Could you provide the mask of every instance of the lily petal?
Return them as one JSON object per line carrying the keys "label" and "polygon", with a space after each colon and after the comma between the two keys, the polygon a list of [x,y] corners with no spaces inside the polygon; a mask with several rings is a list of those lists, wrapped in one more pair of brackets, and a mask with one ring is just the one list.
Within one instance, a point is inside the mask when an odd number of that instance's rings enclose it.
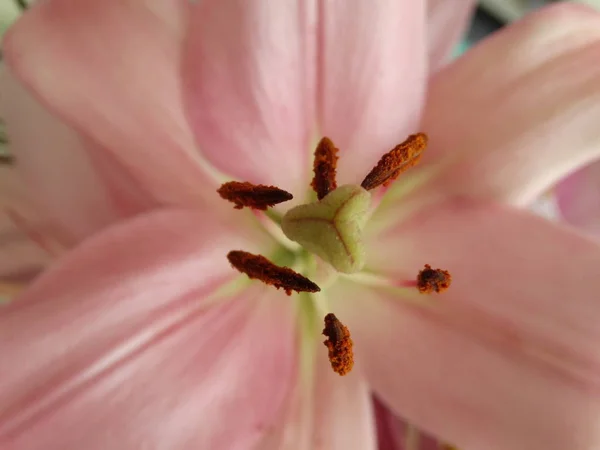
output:
{"label": "lily petal", "polygon": [[250,449],[278,419],[279,411],[294,380],[296,354],[293,310],[282,293],[258,284],[235,293],[216,294],[215,290],[225,281],[236,277],[223,252],[224,248],[251,245],[247,237],[233,232],[232,226],[198,213],[165,211],[150,214],[116,226],[90,239],[55,264],[13,303],[0,310],[0,346],[3,356],[0,365],[0,447],[13,449],[114,448],[179,448]]}
{"label": "lily petal", "polygon": [[186,0],[108,0],[100,2],[81,2],[77,0],[49,0],[38,4],[22,17],[5,36],[4,46],[6,61],[19,80],[54,114],[82,135],[103,147],[133,175],[137,182],[162,203],[181,205],[202,205],[204,195],[212,194],[216,184],[205,174],[183,111],[180,69],[182,44],[189,4]]}
{"label": "lily petal", "polygon": [[529,210],[537,214],[550,220],[561,220],[561,215],[558,204],[557,197],[554,191],[551,191],[536,199],[530,206]]}
{"label": "lily petal", "polygon": [[240,179],[256,183],[273,184],[289,191],[307,190],[310,147],[309,122],[314,114],[314,81],[315,75],[314,40],[315,14],[310,2],[284,2],[265,0],[208,0],[199,3],[192,11],[192,20],[184,57],[185,97],[188,114],[202,154],[219,169]]}
{"label": "lily petal", "polygon": [[435,439],[421,432],[413,426],[395,415],[376,397],[373,398],[378,435],[378,450],[445,450],[445,448]]}
{"label": "lily petal", "polygon": [[380,269],[402,284],[400,280],[413,281],[424,264],[449,270],[452,275],[452,287],[441,295],[420,295],[415,288],[369,287],[349,283],[333,294],[335,314],[350,327],[362,366],[374,390],[392,410],[420,428],[455,444],[460,448],[578,450],[596,448],[600,443],[597,421],[600,416],[600,360],[598,319],[600,312],[597,294],[600,288],[600,245],[564,227],[527,212],[497,205],[479,204],[462,200],[446,203],[383,233],[376,257]]}
{"label": "lily petal", "polygon": [[376,432],[370,391],[366,382],[359,373],[352,373],[342,378],[332,371],[326,349],[320,340],[313,339],[320,332],[314,328],[314,333],[303,338],[310,341],[311,365],[309,370],[303,372],[292,396],[291,401],[281,423],[264,442],[259,450],[342,450],[352,448],[364,450],[377,450]]}
{"label": "lily petal", "polygon": [[23,189],[30,199],[38,213],[52,223],[58,239],[65,245],[73,245],[81,240],[120,218],[120,214],[115,208],[109,196],[104,182],[90,160],[84,141],[79,135],[51,114],[31,96],[9,72],[4,72],[1,81],[3,114],[10,143],[10,150],[15,159],[14,169],[24,185]]}
{"label": "lily petal", "polygon": [[595,162],[573,174],[558,184],[555,191],[561,215],[566,221],[591,234],[597,237],[600,237],[600,162]]}
{"label": "lily petal", "polygon": [[432,82],[422,128],[430,135],[430,146],[424,159],[440,163],[444,169],[431,188],[446,193],[492,198],[523,206],[528,204],[562,177],[600,156],[600,128],[596,125],[600,119],[600,68],[596,62],[600,53],[600,14],[589,7],[565,2],[541,10],[495,34],[438,73]]}
{"label": "lily petal", "polygon": [[419,120],[425,87],[426,75],[425,2],[385,0],[379,1],[376,8],[369,2],[349,2],[342,0],[320,2],[319,18],[320,22],[318,84],[317,96],[318,100],[319,135],[329,136],[341,151],[339,163],[339,176],[342,183],[359,183],[384,153],[404,140],[408,134],[414,133]]}
{"label": "lily petal", "polygon": [[429,66],[429,72],[435,72],[445,64],[467,29],[468,24],[475,7],[475,0],[427,0],[427,23]]}
{"label": "lily petal", "polygon": [[[26,197],[24,184],[13,166],[0,166],[0,297],[13,295],[17,287],[16,283],[27,281],[37,274],[51,261],[54,251],[59,252],[59,247],[48,234],[41,231],[41,220]],[[25,222],[29,226],[23,226]]]}

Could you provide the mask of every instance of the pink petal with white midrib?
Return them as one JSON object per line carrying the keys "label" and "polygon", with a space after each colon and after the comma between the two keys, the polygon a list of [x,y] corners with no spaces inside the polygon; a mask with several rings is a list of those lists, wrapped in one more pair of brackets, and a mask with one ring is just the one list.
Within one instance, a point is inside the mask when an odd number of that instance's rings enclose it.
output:
{"label": "pink petal with white midrib", "polygon": [[368,267],[399,281],[413,280],[425,263],[452,272],[452,286],[444,294],[425,296],[409,288],[403,300],[402,293],[350,284],[333,288],[334,308],[345,315],[370,383],[386,404],[416,426],[463,448],[510,449],[589,449],[598,445],[600,437],[596,424],[600,411],[600,364],[597,292],[599,288],[600,245],[537,216],[504,207],[457,200],[436,206],[410,220],[382,232],[371,242]]}
{"label": "pink petal with white midrib", "polygon": [[[145,216],[103,232],[59,261],[12,304],[0,310],[3,357],[0,367],[2,399],[0,437],[4,449],[110,448],[120,444],[129,448],[150,445],[183,448],[249,448],[277,418],[295,374],[295,336],[292,310],[285,294],[260,285],[223,297],[219,303],[206,302],[223,282],[237,277],[222,253],[222,246],[252,246],[247,235],[229,234],[230,226],[220,223],[220,233],[210,234],[210,228],[218,223],[197,213],[163,212]],[[252,407],[245,408],[239,403],[245,401]]]}
{"label": "pink petal with white midrib", "polygon": [[[314,364],[311,371],[301,372],[294,390],[290,396],[287,408],[278,425],[258,448],[260,450],[343,450],[353,448],[364,450],[377,450],[376,433],[369,386],[358,369],[342,377],[333,371],[327,356],[327,349],[322,343],[325,337],[319,334],[315,341],[315,336],[304,336],[303,339],[312,340],[307,346],[315,346],[308,351],[313,352]],[[309,333],[308,329],[302,329],[302,333]],[[321,330],[313,330],[316,335]]]}
{"label": "pink petal with white midrib", "polygon": [[308,187],[308,173],[310,149],[314,122],[315,82],[314,14],[312,2],[272,2],[268,0],[245,1],[241,0],[206,0],[193,9],[183,64],[184,94],[187,111],[201,153],[218,169],[241,180],[265,184],[274,184],[293,193],[303,193]]}
{"label": "pink petal with white midrib", "polygon": [[431,83],[422,128],[430,136],[429,147],[424,155],[424,162],[441,165],[443,171],[429,186],[431,191],[494,199],[524,206],[529,204],[565,175],[600,156],[600,129],[597,125],[600,115],[600,69],[596,62],[600,54],[600,14],[589,7],[569,3],[561,3],[535,13],[484,40],[463,56],[436,74]]}

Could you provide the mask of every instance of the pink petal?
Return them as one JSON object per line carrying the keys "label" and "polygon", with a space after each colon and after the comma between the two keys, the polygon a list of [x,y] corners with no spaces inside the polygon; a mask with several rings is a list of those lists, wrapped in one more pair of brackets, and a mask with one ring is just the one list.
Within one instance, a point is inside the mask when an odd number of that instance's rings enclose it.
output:
{"label": "pink petal", "polygon": [[202,202],[203,195],[213,196],[214,183],[204,173],[183,111],[180,69],[181,49],[189,5],[186,0],[104,0],[100,2],[82,2],[78,0],[48,0],[39,4],[20,19],[6,37],[4,45],[7,62],[20,81],[53,113],[74,129],[111,153],[153,197],[164,203],[194,205]]}
{"label": "pink petal", "polygon": [[[11,216],[5,212],[0,212],[0,284],[2,281],[23,282],[29,280],[39,273],[52,259],[52,254],[48,252],[33,239],[26,231],[19,227],[11,220]],[[0,287],[0,297],[4,290]]]}
{"label": "pink petal", "polygon": [[529,210],[537,214],[550,220],[554,220],[556,221],[561,220],[561,216],[556,195],[554,191],[550,191],[538,198],[529,206]]}
{"label": "pink petal", "polygon": [[309,2],[284,2],[265,0],[248,1],[242,0],[206,0],[193,9],[184,63],[186,107],[202,154],[219,169],[240,179],[262,184],[274,184],[293,192],[306,191],[309,182],[307,172],[313,136],[311,128],[314,120],[315,34],[315,12]]}
{"label": "pink petal", "polygon": [[408,1],[380,0],[375,8],[370,2],[349,2],[342,0],[320,2],[319,70],[318,101],[320,125],[319,134],[330,137],[341,150],[339,165],[341,183],[359,183],[384,153],[416,131],[424,93],[426,72],[425,50],[425,12],[424,1]]}
{"label": "pink petal", "polygon": [[589,233],[597,237],[600,236],[600,163],[596,162],[570,176],[559,184],[556,189],[557,200],[562,217],[568,222]]}
{"label": "pink petal", "polygon": [[15,282],[21,283],[30,279],[42,270],[54,257],[61,252],[62,247],[52,235],[52,230],[39,216],[26,193],[25,184],[13,165],[9,166],[0,166],[0,296],[5,295],[12,296],[18,287]]}
{"label": "pink petal", "polygon": [[427,0],[427,10],[428,21],[427,25],[428,37],[429,71],[433,72],[437,70],[446,63],[458,44],[461,38],[465,34],[475,6],[475,0]]}
{"label": "pink petal", "polygon": [[255,283],[245,289],[215,294],[223,282],[238,277],[225,258],[226,247],[251,246],[252,233],[238,234],[230,222],[219,222],[211,215],[168,211],[150,214],[111,228],[91,239],[58,262],[16,301],[0,310],[0,348],[3,356],[0,366],[0,447],[13,449],[64,448],[106,449],[110,448],[251,449],[276,419],[294,379],[296,354],[293,310],[285,294]]}
{"label": "pink petal", "polygon": [[3,113],[10,142],[10,149],[15,158],[15,168],[23,182],[23,196],[27,195],[40,215],[52,223],[56,233],[55,237],[65,245],[72,245],[120,218],[120,215],[108,194],[106,185],[90,160],[83,138],[51,114],[31,96],[10,73],[4,73],[1,81]]}
{"label": "pink petal", "polygon": [[563,3],[540,11],[496,34],[438,73],[432,83],[422,129],[431,136],[426,158],[440,164],[444,171],[431,188],[444,193],[493,198],[525,206],[562,177],[600,155],[600,128],[596,125],[600,119],[600,66],[596,63],[600,48],[600,14],[585,6]]}
{"label": "pink petal", "polygon": [[370,390],[360,373],[351,373],[342,377],[332,371],[327,355],[327,350],[322,342],[320,331],[313,327],[302,329],[305,343],[309,348],[310,357],[304,352],[302,360],[308,365],[300,368],[300,378],[279,426],[269,435],[258,449],[263,450],[345,450],[350,449],[377,450],[376,434]]}
{"label": "pink petal", "polygon": [[381,401],[374,397],[375,417],[376,417],[378,437],[378,450],[447,450],[437,440],[421,432],[407,422],[393,414]]}
{"label": "pink petal", "polygon": [[456,444],[459,448],[490,449],[591,449],[600,445],[597,421],[600,411],[600,362],[598,317],[600,312],[597,293],[600,289],[600,245],[556,224],[526,212],[499,206],[453,201],[430,210],[404,224],[383,232],[371,268],[379,268],[398,280],[415,280],[418,271],[426,263],[452,272],[452,287],[441,295],[419,295],[415,289],[372,288],[349,282],[330,294],[335,301],[332,307],[340,319],[349,325],[356,347],[356,356],[374,389],[394,411],[419,427]]}

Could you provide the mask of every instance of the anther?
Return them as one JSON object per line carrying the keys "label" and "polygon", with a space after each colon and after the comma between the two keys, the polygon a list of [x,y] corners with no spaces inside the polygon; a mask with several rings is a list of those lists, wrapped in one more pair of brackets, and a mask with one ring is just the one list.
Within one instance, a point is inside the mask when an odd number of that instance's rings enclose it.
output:
{"label": "anther", "polygon": [[276,204],[290,200],[294,197],[289,193],[274,186],[258,185],[254,185],[248,182],[241,182],[232,181],[223,184],[217,191],[222,198],[235,204],[234,208],[241,209],[246,206],[255,209],[264,210]]}
{"label": "anther", "polygon": [[440,269],[432,269],[430,265],[426,264],[423,270],[420,271],[417,277],[417,289],[422,293],[442,292],[449,288],[451,284],[451,275],[448,271]]}
{"label": "anther", "polygon": [[228,260],[235,269],[245,274],[251,279],[257,279],[269,285],[272,285],[278,289],[282,287],[289,296],[293,290],[299,292],[320,292],[320,287],[307,278],[287,267],[278,266],[274,264],[262,255],[256,255],[243,251],[230,251],[227,255]]}
{"label": "anther", "polygon": [[324,345],[328,348],[328,356],[333,370],[341,376],[348,374],[352,369],[354,364],[353,353],[353,343],[348,328],[341,323],[333,313],[330,313],[325,316],[324,321],[325,327],[322,332],[328,339],[324,341]]}
{"label": "anther", "polygon": [[418,163],[427,145],[428,139],[426,134],[421,133],[410,136],[403,142],[384,155],[382,157],[377,164],[365,178],[361,184],[364,189],[371,190],[381,185],[387,186],[401,174]]}
{"label": "anther", "polygon": [[318,200],[322,199],[330,192],[337,188],[336,176],[337,156],[338,150],[329,138],[323,137],[317,146],[314,155],[314,162],[313,166],[314,172],[314,176],[311,185],[317,195]]}

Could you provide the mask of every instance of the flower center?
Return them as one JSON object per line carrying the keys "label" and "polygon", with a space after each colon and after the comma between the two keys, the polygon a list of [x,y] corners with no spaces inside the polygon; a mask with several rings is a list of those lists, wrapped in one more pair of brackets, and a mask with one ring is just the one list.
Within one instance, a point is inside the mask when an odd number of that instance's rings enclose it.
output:
{"label": "flower center", "polygon": [[[331,140],[324,136],[315,150],[314,165],[314,177],[311,184],[317,196],[317,201],[292,208],[284,216],[281,222],[281,229],[287,238],[299,244],[306,251],[317,256],[339,272],[350,274],[360,272],[364,267],[366,254],[362,238],[363,229],[370,215],[371,199],[370,191],[382,185],[387,186],[402,173],[418,163],[427,144],[427,136],[422,132],[409,137],[384,155],[359,185],[345,185],[337,188],[336,175],[337,149]],[[317,284],[288,267],[278,266],[261,255],[256,255],[240,250],[233,250],[226,255],[232,266],[249,277],[282,289],[290,296],[292,291],[314,293],[321,290]],[[263,210],[293,198],[292,194],[276,187],[233,181],[223,184],[217,191],[221,197],[233,203],[236,209],[248,207],[258,210]],[[328,349],[328,354],[333,370],[342,376],[349,373],[353,366],[352,340],[348,328],[340,322],[332,312],[325,316],[323,333],[327,338],[324,343]],[[449,287],[452,278],[447,271],[432,268],[427,264],[411,284],[422,293],[441,292]]]}
{"label": "flower center", "polygon": [[368,191],[357,185],[346,185],[332,191],[320,200],[316,202],[298,206],[288,211],[283,218],[281,225],[283,231],[288,238],[298,243],[308,251],[318,256],[333,266],[337,271],[345,273],[354,273],[359,271],[363,268],[365,260],[365,251],[362,239],[362,231],[367,221],[371,201],[371,196]]}

